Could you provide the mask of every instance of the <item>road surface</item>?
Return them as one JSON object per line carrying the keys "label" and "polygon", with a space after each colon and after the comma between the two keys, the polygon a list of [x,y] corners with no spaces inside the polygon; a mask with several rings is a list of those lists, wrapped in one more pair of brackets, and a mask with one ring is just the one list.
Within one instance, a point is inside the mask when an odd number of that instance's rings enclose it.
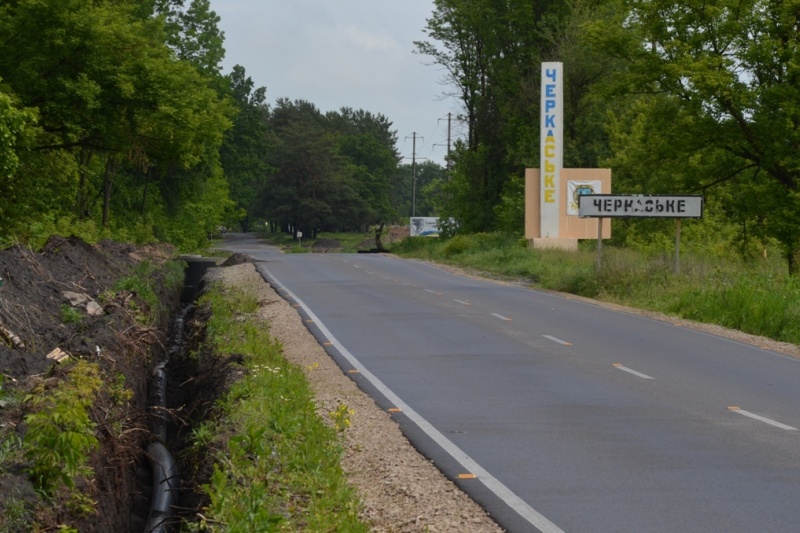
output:
{"label": "road surface", "polygon": [[254,256],[259,271],[297,306],[312,331],[347,372],[384,407],[391,410],[411,441],[485,508],[509,531],[753,532],[800,530],[800,360],[698,331],[548,293],[456,275],[421,262],[369,254],[283,254],[252,236],[230,235],[224,248]]}

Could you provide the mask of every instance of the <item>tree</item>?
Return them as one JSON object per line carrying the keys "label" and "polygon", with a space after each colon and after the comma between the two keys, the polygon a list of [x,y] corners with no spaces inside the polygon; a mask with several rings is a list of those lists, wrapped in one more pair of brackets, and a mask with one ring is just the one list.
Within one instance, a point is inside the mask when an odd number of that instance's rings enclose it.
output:
{"label": "tree", "polygon": [[[445,201],[441,190],[447,182],[446,171],[442,166],[432,161],[426,160],[416,164],[416,216],[430,217],[438,215]],[[412,211],[412,164],[402,164],[397,169],[393,185],[392,202],[399,217],[405,219],[406,223]]]}
{"label": "tree", "polygon": [[270,117],[270,129],[273,137],[269,163],[274,170],[269,176],[262,201],[265,219],[283,231],[294,233],[300,231],[312,238],[320,231],[335,231],[354,230],[359,227],[366,203],[356,193],[356,184],[346,160],[339,152],[338,138],[330,130],[328,121],[313,104],[302,100],[292,102],[287,99],[279,99]]}
{"label": "tree", "polygon": [[387,118],[382,115],[374,115],[368,111],[343,108],[337,113],[329,113],[328,117],[340,140],[340,153],[349,161],[359,196],[365,202],[366,210],[359,218],[367,225],[384,224],[397,216],[390,199],[392,180],[400,158],[396,148],[397,135]]}
{"label": "tree", "polygon": [[[49,192],[27,203],[32,207],[17,227],[65,217],[96,218],[109,230],[127,231],[135,212],[143,225],[156,223],[145,216],[146,206],[153,205],[160,226],[203,186],[197,182],[215,177],[218,164],[218,151],[231,109],[210,85],[210,79],[187,61],[177,59],[166,45],[162,20],[153,18],[146,2],[131,0],[105,2],[20,0],[4,6],[0,12],[0,42],[4,42],[4,52],[0,57],[0,75],[22,107],[38,109],[38,134],[29,142],[30,149],[15,178],[31,190]],[[124,217],[116,226],[111,215],[115,207]],[[214,203],[221,209],[225,201]]]}
{"label": "tree", "polygon": [[0,196],[3,200],[0,204],[0,226],[4,229],[0,237],[8,237],[20,217],[24,217],[26,212],[37,198],[41,198],[33,188],[27,187],[19,182],[17,171],[24,162],[27,143],[32,139],[35,133],[36,113],[29,109],[19,109],[15,104],[11,96],[0,90]]}
{"label": "tree", "polygon": [[154,9],[155,14],[164,18],[167,34],[166,42],[175,52],[179,59],[188,61],[194,65],[203,73],[213,78],[219,76],[222,61],[225,55],[224,45],[224,33],[219,30],[220,17],[210,9],[210,0],[191,0],[189,6],[185,7],[185,0],[157,0]]}
{"label": "tree", "polygon": [[230,91],[237,113],[233,120],[233,127],[226,133],[224,142],[220,152],[222,165],[231,187],[231,197],[236,203],[237,218],[236,223],[240,223],[244,231],[250,231],[257,214],[259,199],[263,196],[266,185],[266,178],[270,168],[267,158],[270,143],[268,133],[269,107],[266,101],[266,89],[262,87],[256,89],[251,78],[247,76],[244,68],[236,64],[228,77]]}
{"label": "tree", "polygon": [[[708,172],[684,177],[686,185],[697,191],[734,183],[740,198],[749,198],[750,207],[740,204],[733,209],[740,221],[752,220],[764,235],[776,238],[781,244],[791,272],[797,274],[800,248],[800,198],[797,193],[800,179],[800,40],[797,28],[799,18],[796,3],[767,0],[688,2],[677,4],[673,2],[620,0],[615,18],[597,22],[589,28],[594,41],[603,52],[624,60],[628,69],[615,80],[618,93],[640,92],[650,95],[639,108],[641,116],[633,124],[667,122],[662,110],[670,107],[683,139],[673,150],[672,159],[681,158],[685,161],[700,161]],[[675,128],[668,128],[666,134],[676,138]]]}
{"label": "tree", "polygon": [[[581,166],[595,166],[599,157],[606,154],[607,143],[601,126],[603,102],[589,98],[591,86],[608,70],[606,63],[587,53],[583,44],[581,22],[594,16],[594,0],[559,1],[515,0],[500,2],[493,0],[436,0],[433,16],[428,20],[426,33],[432,41],[415,42],[418,52],[431,57],[436,64],[444,68],[446,80],[454,89],[453,95],[460,99],[464,109],[463,116],[468,129],[467,138],[456,146],[452,156],[454,163],[447,189],[443,214],[457,218],[465,231],[482,231],[509,227],[509,221],[520,217],[503,215],[502,222],[497,215],[508,212],[508,207],[519,203],[511,197],[519,194],[524,168],[538,165],[538,133],[540,62],[545,61],[565,60],[565,101],[568,111],[565,115],[566,163]],[[501,203],[506,207],[501,210],[495,209]]]}
{"label": "tree", "polygon": [[36,119],[35,113],[31,110],[16,108],[10,96],[0,91],[0,180],[7,182],[11,180],[19,165],[20,161],[17,151],[18,143],[34,124]]}

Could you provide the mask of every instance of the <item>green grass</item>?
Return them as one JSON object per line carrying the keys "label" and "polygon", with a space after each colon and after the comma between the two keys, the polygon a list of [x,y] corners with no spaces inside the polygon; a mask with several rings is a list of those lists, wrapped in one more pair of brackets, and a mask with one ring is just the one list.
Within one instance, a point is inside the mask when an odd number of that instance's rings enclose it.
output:
{"label": "green grass", "polygon": [[350,233],[326,232],[324,233],[319,233],[317,237],[313,239],[306,237],[301,238],[299,242],[289,234],[283,233],[265,233],[264,236],[270,243],[283,248],[286,253],[310,253],[314,244],[318,241],[324,239],[333,239],[338,241],[342,246],[341,253],[357,253],[360,244],[365,241],[369,240],[369,248],[374,247],[374,233]]}
{"label": "green grass", "polygon": [[81,312],[77,309],[71,306],[66,304],[61,304],[59,315],[63,323],[68,324],[72,323],[79,324],[83,321],[83,316]]}
{"label": "green grass", "polygon": [[[137,320],[140,324],[149,325],[157,323],[161,314],[165,312],[157,293],[157,287],[162,286],[176,290],[183,285],[185,264],[183,261],[171,260],[160,266],[156,265],[147,260],[140,261],[129,275],[119,280],[113,287],[113,291],[131,291],[144,305],[144,309],[138,309]],[[134,303],[130,305],[138,305]]]}
{"label": "green grass", "polygon": [[495,278],[521,280],[537,288],[559,291],[724,326],[786,342],[800,344],[800,278],[789,276],[784,263],[778,258],[745,262],[697,251],[682,252],[680,273],[673,273],[673,257],[669,250],[659,254],[606,247],[603,252],[602,268],[598,272],[595,265],[596,251],[589,249],[573,252],[529,249],[525,241],[513,236],[493,234],[458,235],[448,240],[413,238],[394,246],[392,251],[402,256],[435,261],[475,271]]}
{"label": "green grass", "polygon": [[246,373],[218,403],[220,416],[194,431],[197,446],[208,445],[217,449],[213,476],[205,488],[211,503],[203,513],[206,522],[188,526],[195,529],[224,524],[227,531],[368,531],[369,527],[358,520],[359,501],[347,482],[339,463],[343,451],[336,429],[325,424],[316,412],[314,400],[302,371],[284,360],[280,345],[268,336],[266,324],[253,314],[257,307],[256,299],[235,289],[224,290],[217,284],[198,303],[211,307],[212,314],[206,330],[216,355],[245,354]]}

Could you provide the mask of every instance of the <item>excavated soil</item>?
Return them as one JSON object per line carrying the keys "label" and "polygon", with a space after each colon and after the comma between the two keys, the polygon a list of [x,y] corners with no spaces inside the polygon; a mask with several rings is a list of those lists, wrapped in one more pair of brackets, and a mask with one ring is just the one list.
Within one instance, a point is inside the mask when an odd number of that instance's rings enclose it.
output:
{"label": "excavated soil", "polygon": [[[178,294],[165,291],[159,296],[163,306],[161,323],[144,326],[137,322],[137,316],[147,311],[146,304],[129,290],[110,292],[115,282],[129,275],[144,258],[156,266],[170,258],[174,251],[167,247],[138,248],[113,242],[105,242],[92,246],[77,238],[52,237],[39,253],[20,245],[0,251],[0,275],[4,282],[0,290],[0,321],[3,331],[0,344],[0,531],[27,531],[32,518],[46,529],[67,523],[81,532],[127,531],[141,526],[148,513],[147,493],[150,487],[142,481],[143,449],[148,439],[146,406],[148,374],[155,354],[163,350],[168,320],[178,301]],[[41,394],[58,386],[65,376],[64,365],[53,359],[56,354],[71,360],[82,359],[97,363],[107,384],[115,383],[124,376],[124,384],[132,393],[132,399],[121,406],[104,391],[96,401],[91,415],[97,424],[98,451],[90,457],[95,474],[92,479],[77,479],[77,486],[95,502],[96,516],[78,517],[64,505],[68,494],[59,493],[43,507],[34,505],[41,502],[25,472],[25,459],[14,455],[4,444],[23,438],[26,431],[24,417],[31,407],[24,394]]]}

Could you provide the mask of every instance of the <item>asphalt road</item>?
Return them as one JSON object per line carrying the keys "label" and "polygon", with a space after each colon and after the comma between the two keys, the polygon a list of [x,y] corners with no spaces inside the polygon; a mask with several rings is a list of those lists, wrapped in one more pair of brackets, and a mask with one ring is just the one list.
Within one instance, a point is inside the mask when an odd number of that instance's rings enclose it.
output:
{"label": "asphalt road", "polygon": [[259,270],[299,308],[311,329],[341,364],[380,405],[398,412],[394,415],[414,444],[481,504],[509,531],[639,532],[660,531],[735,532],[800,531],[800,360],[671,324],[543,292],[455,275],[423,263],[371,254],[282,254],[249,236],[230,235],[225,248],[254,256]]}

